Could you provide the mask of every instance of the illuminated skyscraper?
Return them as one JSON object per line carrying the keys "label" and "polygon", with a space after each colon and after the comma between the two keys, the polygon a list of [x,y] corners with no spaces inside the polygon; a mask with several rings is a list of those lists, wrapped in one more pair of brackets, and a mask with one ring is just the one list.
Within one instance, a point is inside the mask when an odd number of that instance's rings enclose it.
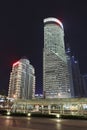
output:
{"label": "illuminated skyscraper", "polygon": [[55,18],[47,18],[45,19],[44,20],[44,42],[43,59],[43,90],[45,98],[67,98],[71,97],[70,81],[68,68],[68,64],[66,58],[64,42],[64,31],[62,23],[57,19]]}
{"label": "illuminated skyscraper", "polygon": [[33,67],[30,63],[28,59],[24,58],[21,59],[15,63],[13,64],[12,71],[10,75],[9,89],[8,93],[8,97],[18,99],[30,99],[34,98],[35,94],[35,71]]}

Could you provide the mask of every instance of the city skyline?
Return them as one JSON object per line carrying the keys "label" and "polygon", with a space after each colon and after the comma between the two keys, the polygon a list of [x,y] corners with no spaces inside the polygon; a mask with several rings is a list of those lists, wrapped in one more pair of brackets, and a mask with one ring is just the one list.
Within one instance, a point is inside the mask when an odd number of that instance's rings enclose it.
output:
{"label": "city skyline", "polygon": [[41,92],[42,87],[42,62],[43,42],[43,19],[47,17],[54,17],[60,19],[64,26],[65,36],[65,42],[70,44],[71,49],[75,56],[77,53],[78,61],[79,61],[81,74],[87,73],[87,60],[86,62],[87,56],[87,44],[86,46],[87,41],[86,37],[87,33],[87,16],[86,12],[87,12],[86,6],[87,4],[77,0],[76,2],[72,1],[60,1],[56,0],[53,2],[48,0],[43,2],[39,1],[37,2],[24,2],[23,0],[19,3],[20,2],[14,2],[10,1],[10,2],[6,1],[4,4],[3,0],[0,5],[1,5],[0,20],[0,87],[1,91],[5,90],[6,92],[4,93],[7,93],[9,80],[10,73],[12,64],[22,57],[25,56],[29,59],[30,59],[31,63],[35,68],[36,69],[37,81],[36,86],[37,84],[37,92]]}

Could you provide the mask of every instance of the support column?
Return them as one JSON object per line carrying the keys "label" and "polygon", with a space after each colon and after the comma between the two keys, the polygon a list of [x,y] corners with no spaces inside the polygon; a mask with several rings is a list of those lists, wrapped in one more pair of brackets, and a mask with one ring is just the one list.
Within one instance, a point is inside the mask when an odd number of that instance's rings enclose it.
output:
{"label": "support column", "polygon": [[52,113],[51,112],[51,105],[49,103],[48,108],[48,114]]}

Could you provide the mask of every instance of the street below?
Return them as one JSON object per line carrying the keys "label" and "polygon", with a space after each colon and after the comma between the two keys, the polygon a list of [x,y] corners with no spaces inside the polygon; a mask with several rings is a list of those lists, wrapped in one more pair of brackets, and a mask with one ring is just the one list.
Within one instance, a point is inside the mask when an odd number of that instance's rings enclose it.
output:
{"label": "street below", "polygon": [[1,116],[0,117],[0,130],[87,130],[87,121],[85,120],[68,120],[58,119],[46,118],[30,117],[17,117],[3,116],[5,117]]}

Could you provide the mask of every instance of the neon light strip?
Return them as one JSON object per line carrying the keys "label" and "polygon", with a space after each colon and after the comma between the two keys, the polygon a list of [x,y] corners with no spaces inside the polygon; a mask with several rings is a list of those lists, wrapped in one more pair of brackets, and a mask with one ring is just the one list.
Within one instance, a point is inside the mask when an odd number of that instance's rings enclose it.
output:
{"label": "neon light strip", "polygon": [[19,64],[19,61],[15,63],[12,65],[14,66],[16,65]]}
{"label": "neon light strip", "polygon": [[60,20],[59,20],[55,18],[46,18],[45,20],[44,18],[44,23],[48,22],[52,22],[50,21],[58,23],[62,28],[63,30],[63,25]]}

